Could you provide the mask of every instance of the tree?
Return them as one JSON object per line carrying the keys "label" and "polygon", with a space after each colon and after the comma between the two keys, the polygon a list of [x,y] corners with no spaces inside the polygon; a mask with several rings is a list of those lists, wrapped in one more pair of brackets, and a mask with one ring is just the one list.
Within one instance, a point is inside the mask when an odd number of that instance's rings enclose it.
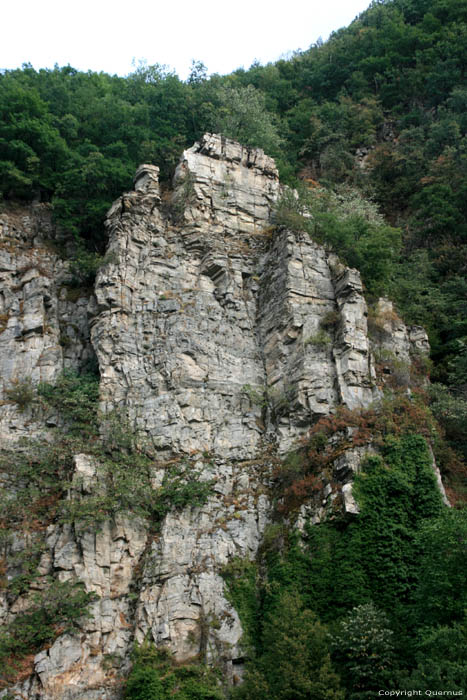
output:
{"label": "tree", "polygon": [[448,625],[461,620],[467,607],[466,573],[467,569],[467,508],[457,510],[447,509],[436,519],[427,521],[417,537],[417,544],[420,550],[419,581],[415,597],[416,624],[421,625]]}
{"label": "tree", "polygon": [[304,608],[298,593],[284,591],[278,601],[277,607],[269,612],[265,619],[262,640],[263,652],[256,663],[250,666],[244,685],[238,692],[238,697],[250,700],[262,700],[266,697],[270,700],[343,700],[344,696],[339,684],[339,679],[332,666],[329,651],[329,640],[326,627],[319,622],[313,612]]}
{"label": "tree", "polygon": [[220,87],[219,92],[220,109],[215,127],[217,131],[227,137],[235,140],[246,146],[263,148],[268,155],[275,155],[279,153],[282,142],[279,132],[277,121],[274,117],[266,108],[264,95],[249,84],[247,87]]}
{"label": "tree", "polygon": [[345,682],[346,688],[351,689],[349,700],[361,700],[373,698],[376,691],[381,688],[389,689],[393,680],[395,655],[394,656],[393,633],[389,628],[388,618],[371,603],[355,607],[345,619],[341,621],[332,637],[333,656]]}
{"label": "tree", "polygon": [[467,686],[467,661],[465,653],[467,646],[467,623],[465,619],[463,621],[455,623],[451,626],[438,626],[431,628],[423,628],[418,639],[415,652],[417,665],[406,681],[402,683],[402,687],[411,688],[430,688],[430,690],[438,690],[463,691]]}
{"label": "tree", "polygon": [[46,105],[36,90],[26,89],[8,76],[0,76],[0,188],[6,195],[31,199],[42,191],[49,194],[53,191],[56,180],[56,171],[62,167],[66,160],[67,154],[66,144],[53,124],[53,119]]}

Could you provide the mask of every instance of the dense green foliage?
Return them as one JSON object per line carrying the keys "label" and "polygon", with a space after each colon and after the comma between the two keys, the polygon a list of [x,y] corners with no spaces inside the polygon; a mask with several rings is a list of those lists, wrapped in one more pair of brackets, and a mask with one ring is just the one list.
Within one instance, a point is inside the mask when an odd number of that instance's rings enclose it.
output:
{"label": "dense green foliage", "polygon": [[395,662],[393,635],[387,616],[370,602],[356,607],[344,618],[340,620],[332,637],[332,645],[335,659],[341,673],[342,679],[349,692],[348,697],[354,700],[373,696],[379,689],[386,688],[392,684]]}
{"label": "dense green foliage", "polygon": [[[357,521],[346,524],[344,530],[338,520],[309,530],[310,547],[313,554],[309,575],[310,595],[313,599],[314,607],[324,619],[348,610],[349,606],[372,600],[393,615],[403,615],[405,606],[411,599],[416,574],[414,556],[415,538],[420,523],[439,514],[442,508],[424,439],[419,436],[407,436],[398,440],[388,438],[384,447],[384,460],[380,457],[368,457],[363,473],[355,479],[355,492],[361,505],[361,513]],[[331,613],[328,602],[333,599],[333,609]]]}
{"label": "dense green foliage", "polygon": [[154,162],[160,166],[162,179],[169,179],[182,150],[206,130],[221,129],[228,135],[243,140],[249,145],[262,145],[279,157],[280,138],[272,117],[265,111],[263,94],[250,86],[230,87],[219,80],[207,81],[203,66],[197,64],[186,84],[158,66],[142,66],[127,78],[91,73],[82,74],[70,67],[36,71],[25,65],[22,70],[6,71],[0,76],[0,188],[3,196],[30,199],[37,197],[52,201],[57,221],[79,241],[85,240],[90,251],[102,251],[105,243],[103,225],[104,215],[113,199],[131,187],[133,173],[140,162]]}
{"label": "dense green foliage", "polygon": [[133,666],[125,687],[125,700],[221,700],[225,697],[221,690],[219,680],[216,674],[206,666],[201,664],[190,664],[182,665],[174,663],[171,659],[169,653],[161,649],[156,649],[153,644],[144,643],[140,646],[135,648],[133,655]]}
{"label": "dense green foliage", "polygon": [[404,685],[407,689],[412,688],[425,687],[435,690],[442,691],[448,688],[457,691],[463,691],[467,686],[467,665],[465,655],[465,650],[467,642],[467,625],[465,620],[448,626],[429,627],[421,630],[415,653],[416,668],[404,679]]}
{"label": "dense green foliage", "polygon": [[250,84],[248,86],[239,88],[227,87],[220,88],[218,93],[221,103],[215,126],[216,131],[247,146],[255,146],[259,144],[270,155],[280,156],[280,148],[283,142],[279,135],[273,116],[267,112],[264,95]]}
{"label": "dense green foliage", "polygon": [[266,697],[275,700],[343,700],[344,692],[340,687],[339,678],[332,667],[330,655],[330,643],[326,628],[310,609],[304,609],[303,602],[297,591],[284,591],[278,598],[276,607],[270,610],[264,620],[261,639],[262,649],[254,665],[250,665],[245,681],[233,697],[249,700],[261,700]]}
{"label": "dense green foliage", "polygon": [[446,386],[439,384],[433,384],[430,388],[431,406],[433,413],[443,426],[447,437],[455,449],[467,460],[467,401],[463,399],[461,392],[451,393]]}
{"label": "dense green foliage", "polygon": [[[422,436],[411,433],[407,426],[398,437],[387,432],[376,455],[369,456],[355,480],[354,494],[360,509],[359,515],[344,518],[338,508],[321,524],[308,526],[304,539],[278,525],[273,525],[265,536],[260,567],[264,576],[252,576],[252,565],[236,563],[227,578],[230,593],[247,631],[247,640],[255,642],[245,685],[239,692],[240,697],[302,698],[341,697],[340,687],[345,688],[345,697],[360,700],[372,697],[380,689],[439,687],[449,679],[453,689],[461,689],[466,677],[466,668],[462,650],[465,638],[467,510],[449,510],[443,506],[432,468],[426,441]],[[428,659],[434,658],[437,641],[442,645],[452,644],[448,654],[430,667]],[[330,696],[321,696],[319,687],[306,686],[324,675]],[[313,661],[307,660],[307,648],[313,651]],[[321,639],[320,651],[315,647],[317,636]],[[289,472],[296,459],[284,466]],[[329,634],[319,637],[327,625]]]}

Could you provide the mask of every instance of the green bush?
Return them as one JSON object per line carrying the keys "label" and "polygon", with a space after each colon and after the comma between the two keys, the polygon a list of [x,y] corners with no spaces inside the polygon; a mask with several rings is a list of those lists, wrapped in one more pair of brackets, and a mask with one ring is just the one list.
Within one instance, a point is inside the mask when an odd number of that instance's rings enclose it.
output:
{"label": "green bush", "polygon": [[448,689],[453,692],[462,693],[467,686],[467,662],[464,651],[467,647],[467,625],[464,619],[449,626],[423,627],[419,635],[415,647],[416,668],[409,674],[403,677],[399,687],[408,689],[419,688],[428,688],[433,691],[444,691]]}
{"label": "green bush", "polygon": [[218,98],[220,103],[215,124],[215,131],[246,146],[262,148],[267,154],[273,156],[279,154],[282,141],[277,124],[278,120],[273,114],[268,111],[263,93],[251,85],[244,87],[221,86],[218,91]]}
{"label": "green bush", "polygon": [[97,419],[99,395],[99,377],[91,373],[79,373],[66,369],[54,384],[43,383],[38,385],[38,394],[47,405],[57,410],[60,416],[64,418],[67,425],[67,429],[70,434],[84,438],[96,437],[98,433],[98,424]]}
{"label": "green bush", "polygon": [[465,584],[465,573],[467,565],[467,507],[456,509],[444,509],[438,518],[425,520],[416,535],[418,575],[412,612],[419,626],[451,625],[464,620],[464,613],[467,608],[467,592]]}
{"label": "green bush", "polygon": [[305,190],[300,190],[301,197],[297,191],[290,188],[286,188],[275,204],[272,213],[272,221],[275,226],[297,232],[306,231],[309,226],[309,211],[308,200]]}
{"label": "green bush", "polygon": [[252,404],[264,408],[268,405],[268,398],[265,392],[254,388],[250,384],[246,384],[241,387],[242,394],[246,395]]}
{"label": "green bush", "polygon": [[397,686],[397,679],[395,675],[395,665],[394,634],[389,627],[389,621],[386,615],[370,603],[356,607],[342,620],[338,624],[332,636],[333,658],[347,688],[351,689],[348,696],[349,700],[370,700],[379,689],[383,688],[388,690]]}
{"label": "green bush", "polygon": [[39,651],[44,645],[52,642],[61,633],[73,634],[80,629],[80,621],[90,616],[88,606],[98,597],[91,593],[86,593],[81,583],[67,581],[63,582],[51,580],[45,589],[33,594],[30,600],[30,604],[25,611],[18,613],[13,620],[0,635],[0,665],[2,669],[0,677],[7,681],[14,677],[17,662],[25,655]]}
{"label": "green bush", "polygon": [[69,286],[73,289],[84,289],[93,288],[96,275],[98,271],[105,261],[105,258],[97,252],[91,252],[87,250],[82,243],[79,243],[73,256],[70,262],[70,272],[72,276]]}
{"label": "green bush", "polygon": [[328,332],[324,329],[320,329],[315,333],[304,340],[305,345],[311,345],[319,349],[324,350],[332,345],[332,339]]}
{"label": "green bush", "polygon": [[262,700],[266,698],[273,700],[305,699],[322,700],[343,700],[344,692],[340,687],[339,679],[332,666],[329,650],[329,637],[326,627],[319,622],[311,610],[305,610],[299,594],[295,591],[291,592],[284,591],[279,597],[277,607],[265,616],[262,632],[261,644],[262,652],[248,668],[244,683],[233,696],[237,698],[244,698],[250,700]]}
{"label": "green bush", "polygon": [[195,663],[181,664],[174,661],[167,650],[159,649],[149,642],[145,642],[134,650],[132,657],[133,665],[125,686],[124,700],[221,700],[225,697],[221,690],[217,674],[202,663]]}
{"label": "green bush", "polygon": [[258,565],[246,559],[235,557],[222,569],[221,574],[226,583],[226,596],[238,613],[242,626],[243,632],[242,643],[251,654],[258,642],[259,636],[260,610],[259,592],[258,587],[259,582]]}
{"label": "green bush", "polygon": [[296,231],[305,231],[315,240],[331,248],[346,264],[359,270],[368,292],[374,296],[386,293],[390,290],[401,245],[401,234],[399,230],[386,224],[373,203],[365,199],[354,189],[347,187],[334,190],[321,188],[309,189],[302,186],[295,191],[286,190],[275,206],[272,218],[276,226]]}
{"label": "green bush", "polygon": [[438,383],[430,386],[429,393],[431,401],[431,410],[446,432],[446,436],[454,447],[467,458],[467,400],[460,393],[457,395],[449,390],[446,386]]}
{"label": "green bush", "polygon": [[36,391],[30,378],[27,378],[22,380],[18,379],[12,380],[10,387],[5,390],[5,394],[8,400],[16,404],[21,412],[23,412],[30,406],[31,406],[36,396]]}

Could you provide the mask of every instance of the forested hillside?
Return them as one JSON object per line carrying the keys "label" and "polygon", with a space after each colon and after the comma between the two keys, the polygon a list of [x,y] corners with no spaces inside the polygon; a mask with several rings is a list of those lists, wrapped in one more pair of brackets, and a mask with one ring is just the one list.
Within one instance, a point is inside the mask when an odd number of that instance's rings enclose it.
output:
{"label": "forested hillside", "polygon": [[[49,204],[61,232],[61,256],[71,257],[76,286],[88,287],[105,254],[104,216],[114,198],[132,187],[133,174],[140,163],[153,163],[161,168],[162,201],[181,153],[206,132],[220,133],[275,157],[283,183],[297,189],[298,197],[286,190],[276,206],[274,226],[304,230],[361,272],[369,311],[369,331],[382,332],[376,304],[381,295],[394,300],[399,315],[407,323],[425,326],[431,343],[431,360],[420,358],[419,374],[432,374],[430,387],[424,380],[402,381],[378,411],[344,412],[317,421],[308,440],[286,459],[274,482],[281,494],[273,523],[268,526],[257,562],[234,559],[223,571],[227,589],[245,631],[246,681],[232,693],[246,700],[329,700],[373,698],[380,688],[462,690],[467,680],[465,607],[467,402],[467,6],[466,0],[376,0],[350,26],[289,59],[211,77],[203,64],[195,62],[186,82],[161,66],[142,65],[126,78],[76,70],[69,66],[37,71],[28,65],[0,73],[0,208],[35,201]],[[303,540],[286,525],[294,503],[315,492],[317,469],[325,470],[348,444],[335,441],[347,429],[349,445],[360,447],[371,433],[379,452],[368,458],[354,485],[360,516],[352,521],[338,513],[320,525],[306,525]],[[178,668],[150,645],[136,649],[125,696],[134,700],[221,698],[216,680],[195,668]],[[455,508],[446,510],[430,469],[432,448]],[[409,371],[387,355],[378,360],[391,366],[393,375]],[[324,345],[337,320],[329,318],[320,338],[310,340]]]}

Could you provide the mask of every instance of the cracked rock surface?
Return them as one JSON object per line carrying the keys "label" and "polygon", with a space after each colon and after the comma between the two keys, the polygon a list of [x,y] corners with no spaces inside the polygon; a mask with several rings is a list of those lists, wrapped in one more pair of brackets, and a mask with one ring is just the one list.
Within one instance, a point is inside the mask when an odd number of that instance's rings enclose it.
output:
{"label": "cracked rock surface", "polygon": [[[95,532],[78,530],[71,525],[50,525],[40,574],[81,581],[98,596],[79,636],[62,635],[35,657],[33,674],[13,689],[13,696],[37,700],[118,699],[120,676],[128,671],[131,643],[148,638],[169,648],[181,662],[201,654],[210,662],[222,663],[227,676],[240,672],[243,656],[240,618],[226,596],[222,568],[235,557],[254,559],[272,514],[271,473],[278,456],[287,452],[315,421],[342,405],[350,409],[366,407],[379,396],[367,325],[367,308],[358,271],[347,268],[305,234],[271,228],[271,210],[281,191],[275,162],[258,149],[250,149],[208,133],[184,153],[176,171],[171,202],[161,196],[156,165],[141,165],[136,174],[134,191],[122,195],[109,209],[107,262],[98,273],[93,297],[70,301],[59,283],[63,263],[43,246],[34,228],[47,226],[36,213],[26,222],[3,217],[4,247],[0,249],[3,290],[0,296],[2,377],[6,388],[18,377],[53,382],[65,367],[79,367],[94,351],[99,362],[101,410],[125,412],[132,427],[162,463],[176,456],[190,461],[202,480],[212,483],[211,495],[203,506],[169,511],[156,535],[144,520],[119,516]],[[407,329],[386,310],[379,343],[409,359],[412,345],[426,353],[426,337],[421,329]],[[8,400],[1,406],[0,429],[9,442],[42,429]],[[355,514],[357,506],[351,492],[351,479],[366,451],[344,453],[335,469],[342,477],[345,510]],[[73,487],[85,494],[98,487],[98,471],[91,456],[75,454]],[[318,522],[324,511],[312,513],[303,510],[298,519],[311,516]],[[118,661],[117,667],[104,663],[109,656]],[[5,603],[4,619],[13,614]]]}

